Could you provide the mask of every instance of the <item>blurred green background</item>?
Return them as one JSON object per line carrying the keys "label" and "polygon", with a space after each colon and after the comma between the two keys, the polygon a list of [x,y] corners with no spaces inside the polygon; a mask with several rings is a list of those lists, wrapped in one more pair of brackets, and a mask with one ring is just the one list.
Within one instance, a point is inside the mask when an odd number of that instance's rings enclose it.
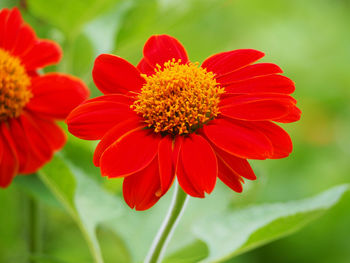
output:
{"label": "blurred green background", "polygon": [[[252,161],[259,180],[247,183],[243,194],[232,193],[232,206],[239,207],[254,203],[277,202],[298,199],[318,193],[332,186],[350,182],[350,0],[295,0],[291,1],[277,0],[264,1],[254,0],[90,0],[21,0],[1,0],[0,7],[19,6],[26,21],[33,26],[39,37],[53,39],[63,46],[64,56],[59,65],[45,69],[65,72],[81,77],[89,86],[94,97],[100,94],[92,83],[91,72],[94,59],[99,53],[111,53],[116,54],[136,64],[141,57],[144,42],[153,34],[169,34],[176,37],[184,44],[192,61],[202,61],[207,57],[218,52],[241,48],[254,48],[267,53],[263,61],[277,63],[296,84],[295,96],[303,113],[301,121],[283,126],[291,134],[294,144],[294,151],[290,157],[282,160]],[[350,262],[350,199],[348,194],[335,208],[297,233],[226,261],[234,263],[256,263],[269,262],[290,263],[294,262],[343,263]],[[92,262],[86,243],[73,220],[46,189],[40,185],[41,196],[45,196],[42,214],[44,229],[43,251],[48,255],[42,262]],[[24,182],[19,179],[7,189],[0,191],[0,262],[26,262],[26,192],[33,193],[33,189],[29,191]],[[124,252],[122,246],[115,247],[117,237],[111,235],[108,230],[101,228],[98,234],[106,262],[120,262],[113,258],[113,253]],[[99,178],[93,178],[110,193],[120,196],[121,180],[108,181]],[[87,169],[94,169],[92,162],[86,162]],[[127,262],[127,254],[121,261]],[[159,213],[158,218],[163,218],[163,214]]]}

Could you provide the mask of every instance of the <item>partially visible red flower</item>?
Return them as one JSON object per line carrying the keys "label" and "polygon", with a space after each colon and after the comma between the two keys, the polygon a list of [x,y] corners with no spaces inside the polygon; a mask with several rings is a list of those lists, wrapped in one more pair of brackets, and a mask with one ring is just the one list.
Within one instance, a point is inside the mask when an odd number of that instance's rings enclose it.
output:
{"label": "partially visible red flower", "polygon": [[89,91],[83,82],[72,76],[57,73],[39,74],[37,70],[60,61],[61,55],[60,47],[54,42],[37,38],[31,27],[23,22],[19,9],[15,8],[11,10],[6,9],[0,10],[0,187],[7,187],[16,174],[29,174],[35,172],[43,165],[51,159],[54,152],[59,149],[65,144],[66,136],[62,130],[55,124],[55,120],[63,120],[74,107],[81,103],[88,97]]}
{"label": "partially visible red flower", "polygon": [[206,59],[201,65],[189,61],[185,49],[176,39],[166,35],[157,35],[150,38],[145,45],[140,63],[135,67],[120,57],[103,54],[96,59],[93,71],[93,78],[96,85],[105,95],[88,101],[79,106],[71,112],[66,121],[70,132],[80,138],[88,140],[101,140],[95,151],[93,163],[100,167],[102,175],[111,178],[125,177],[123,185],[123,192],[125,200],[130,207],[139,210],[145,210],[154,205],[169,189],[176,175],[179,184],[186,193],[194,197],[203,197],[214,189],[217,177],[237,193],[242,191],[243,178],[254,180],[257,178],[246,159],[273,159],[287,157],[292,152],[292,143],[288,134],[274,122],[287,123],[297,121],[300,117],[300,111],[296,106],[296,100],[289,95],[295,91],[294,83],[288,78],[281,75],[282,71],[277,65],[269,63],[252,64],[264,56],[262,52],[250,49],[243,49],[220,53]]}

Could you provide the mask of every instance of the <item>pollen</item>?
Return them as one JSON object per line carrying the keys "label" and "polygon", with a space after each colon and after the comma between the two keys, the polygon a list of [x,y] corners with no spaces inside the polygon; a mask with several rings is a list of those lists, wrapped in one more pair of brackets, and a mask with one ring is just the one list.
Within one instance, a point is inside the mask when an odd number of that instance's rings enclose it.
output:
{"label": "pollen", "polygon": [[211,120],[217,117],[219,110],[220,95],[224,93],[224,89],[216,82],[214,73],[205,71],[207,70],[200,67],[198,63],[193,63],[181,64],[181,60],[177,61],[174,59],[165,63],[163,67],[158,65],[153,75],[148,76],[142,74],[145,82],[132,107],[136,112],[144,118],[146,124],[156,132],[165,133],[175,135],[185,135],[193,132],[200,128]]}
{"label": "pollen", "polygon": [[0,48],[0,121],[7,120],[5,119],[18,117],[21,113],[24,106],[29,102],[32,97],[32,93],[30,89],[30,78],[27,74],[26,70],[21,63],[20,59],[11,55],[6,51]]}

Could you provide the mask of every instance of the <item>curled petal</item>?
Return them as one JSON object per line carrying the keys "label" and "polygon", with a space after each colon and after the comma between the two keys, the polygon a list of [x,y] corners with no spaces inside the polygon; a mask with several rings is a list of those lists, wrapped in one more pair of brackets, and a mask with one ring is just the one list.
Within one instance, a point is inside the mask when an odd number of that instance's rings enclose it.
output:
{"label": "curled petal", "polygon": [[216,54],[208,58],[203,62],[202,67],[207,69],[207,70],[215,73],[219,77],[231,72],[233,72],[239,69],[249,65],[253,63],[263,57],[264,57],[264,53],[256,50],[250,49],[240,49],[236,50],[230,51]]}
{"label": "curled petal", "polygon": [[188,61],[188,57],[186,51],[180,42],[176,39],[170,36],[166,35],[155,35],[148,39],[145,45],[143,50],[144,58],[147,63],[154,68],[158,65],[163,66],[165,62],[173,59],[177,60],[181,59],[182,64],[186,64]]}
{"label": "curled petal", "polygon": [[[58,127],[57,129],[50,127],[44,127],[45,124],[41,123],[39,119],[29,113],[25,113],[20,116],[19,120],[24,133],[24,137],[27,142],[27,162],[25,166],[21,172],[26,173],[31,173],[36,171],[52,158],[54,150],[54,147],[60,148],[59,146],[60,142],[62,143],[61,148],[65,141],[65,135],[57,131]],[[51,130],[55,129],[54,134],[49,135],[44,133],[43,130],[48,131],[49,129]],[[56,142],[51,142],[48,140],[54,136],[58,137]]]}
{"label": "curled petal", "polygon": [[229,107],[233,104],[240,104],[249,102],[253,102],[265,100],[274,100],[284,102],[284,103],[293,105],[297,103],[297,102],[294,98],[289,95],[285,94],[272,94],[265,93],[261,94],[248,94],[227,96],[227,97],[221,100],[220,104],[221,108],[225,107]]}
{"label": "curled petal", "polygon": [[243,191],[242,183],[244,183],[244,181],[240,175],[239,175],[233,170],[224,162],[223,163],[222,159],[218,158],[218,166],[219,170],[218,175],[219,179],[234,191],[240,193]]}
{"label": "curled petal", "polygon": [[23,22],[21,15],[18,9],[19,8],[13,8],[10,12],[7,19],[6,24],[4,35],[6,36],[3,41],[1,46],[0,47],[2,47],[6,50],[11,50],[13,47],[19,34],[20,29]]}
{"label": "curled petal", "polygon": [[222,150],[227,152],[240,158],[247,159],[265,159],[270,157],[273,153],[273,148],[270,142],[267,137],[256,129],[251,127],[247,127],[243,122],[234,121],[230,121],[223,119],[217,119],[207,124],[209,125],[204,126],[203,130],[205,134],[208,138],[214,145]]}
{"label": "curled petal", "polygon": [[95,140],[100,139],[112,128],[117,124],[129,118],[136,118],[136,113],[130,109],[129,105],[124,104],[111,101],[87,101],[87,102],[79,106],[72,111],[67,117],[66,122],[68,126],[68,130],[74,135],[82,139],[91,140]]}
{"label": "curled petal", "polygon": [[155,73],[155,68],[150,65],[143,57],[139,63],[138,63],[137,67],[141,73],[146,74],[147,76],[151,75]]}
{"label": "curled petal", "polygon": [[266,75],[268,76],[254,77],[256,78],[247,79],[240,81],[234,82],[226,86],[225,87],[225,92],[229,94],[248,94],[273,93],[277,93],[290,94],[294,92],[295,88],[294,82],[288,78],[284,76],[280,75]]}
{"label": "curled petal", "polygon": [[239,158],[224,151],[217,147],[213,146],[214,149],[218,158],[219,159],[236,174],[250,180],[255,180],[256,176],[250,165],[246,159]]}
{"label": "curled petal", "polygon": [[42,68],[46,66],[58,63],[60,61],[62,54],[61,48],[55,42],[48,40],[38,40],[21,58],[22,62],[28,71],[31,71]]}
{"label": "curled petal", "polygon": [[273,155],[269,158],[274,159],[284,158],[286,157],[291,153],[293,148],[291,139],[287,132],[277,125],[271,122],[265,121],[263,122],[252,122],[251,125],[255,127],[267,137],[270,141],[273,147]]}
{"label": "curled petal", "polygon": [[203,198],[205,197],[205,193],[201,190],[199,189],[197,185],[193,184],[189,175],[185,172],[183,163],[181,155],[179,155],[177,168],[176,169],[177,172],[176,173],[179,184],[184,191],[189,195],[193,197]]}
{"label": "curled petal", "polygon": [[51,120],[39,118],[37,116],[26,113],[18,119],[11,119],[9,122],[10,131],[14,139],[15,137],[14,143],[18,154],[19,164],[19,173],[26,174],[34,173],[52,157],[52,153],[62,148],[66,141],[66,136],[60,127]]}
{"label": "curled petal", "polygon": [[100,141],[95,150],[93,158],[94,165],[98,167],[100,166],[100,162],[101,156],[108,147],[116,141],[122,136],[130,131],[135,129],[140,126],[140,119],[138,118],[134,118],[123,121],[117,124],[103,136],[102,140]]}
{"label": "curled petal", "polygon": [[239,70],[230,73],[223,76],[218,76],[216,80],[224,86],[226,86],[234,82],[240,81],[253,78],[256,77],[270,75],[274,74],[283,73],[282,69],[278,66],[276,64],[268,63],[259,63],[251,65],[250,65]]}
{"label": "curled petal", "polygon": [[184,183],[184,189],[186,192],[186,185],[189,184],[193,186],[196,190],[196,195],[199,193],[200,196],[204,196],[205,193],[211,193],[215,186],[218,171],[217,164],[217,160],[214,152],[209,143],[201,136],[194,133],[184,139],[181,150],[181,158],[183,166],[184,173],[178,176],[179,183],[182,187],[183,181],[189,181]]}
{"label": "curled petal", "polygon": [[26,170],[26,166],[29,164],[28,158],[31,158],[30,151],[31,153],[30,145],[25,134],[23,129],[20,123],[18,118],[12,118],[8,121],[10,133],[13,138],[16,138],[13,142],[16,150],[19,163],[19,169],[20,173],[24,173],[22,172]]}
{"label": "curled petal", "polygon": [[126,95],[124,94],[107,94],[109,95],[105,95],[93,98],[85,102],[85,104],[93,102],[113,102],[123,104],[127,106],[128,106],[134,103],[134,98]]}
{"label": "curled petal", "polygon": [[184,140],[182,136],[178,136],[174,138],[173,151],[172,158],[173,164],[175,168],[175,174],[177,174],[177,168],[179,164],[180,155],[180,151]]}
{"label": "curled petal", "polygon": [[0,11],[0,47],[3,47],[5,39],[6,39],[5,32],[7,24],[7,20],[10,13],[10,10],[6,8],[5,8]]}
{"label": "curled petal", "polygon": [[163,195],[167,192],[171,185],[174,179],[175,173],[172,156],[173,154],[173,140],[170,136],[166,136],[161,139],[161,140],[158,146],[158,154],[159,172],[161,184],[161,194]]}
{"label": "curled petal", "polygon": [[136,173],[125,178],[123,184],[123,195],[126,202],[131,208],[140,211],[148,209],[154,205],[159,199],[161,190],[160,181],[157,158],[154,158],[152,162],[148,166],[142,170]]}
{"label": "curled petal", "polygon": [[0,125],[0,187],[4,188],[8,186],[12,181],[18,171],[19,165],[17,154],[15,148],[14,142],[5,123],[3,121]]}
{"label": "curled petal", "polygon": [[15,56],[22,57],[26,53],[34,46],[36,39],[36,35],[34,31],[31,27],[27,25],[23,25],[18,33],[18,35],[16,41],[11,50],[11,53]]}
{"label": "curled petal", "polygon": [[32,79],[32,89],[33,97],[26,106],[29,109],[47,117],[58,119],[63,119],[77,106],[89,97],[89,90],[81,80],[72,76],[56,73],[50,73]]}
{"label": "curled petal", "polygon": [[100,162],[102,176],[106,176],[110,178],[121,177],[125,177],[140,171],[149,165],[156,156],[160,139],[160,137],[156,135],[151,131],[139,127],[127,133],[121,137],[105,150],[101,157]]}
{"label": "curled petal", "polygon": [[106,54],[102,54],[96,58],[94,66],[92,73],[94,82],[101,92],[105,94],[118,93],[122,94],[126,94],[130,91],[139,91],[144,83],[144,79],[140,75],[140,71],[131,64],[125,60],[117,56]]}
{"label": "curled petal", "polygon": [[298,107],[294,106],[289,108],[288,114],[280,118],[273,119],[273,121],[283,123],[288,123],[295,122],[299,120],[300,120],[301,116],[301,111]]}
{"label": "curled petal", "polygon": [[36,117],[35,122],[38,127],[40,130],[42,135],[46,140],[50,146],[51,150],[54,151],[60,150],[64,145],[66,141],[66,135],[60,127],[52,120],[39,118],[40,117]]}
{"label": "curled petal", "polygon": [[225,116],[235,119],[255,121],[264,120],[271,120],[283,117],[289,113],[290,108],[294,107],[296,102],[291,96],[283,94],[246,94],[248,95],[243,95],[228,97],[223,99],[220,103],[220,113]]}

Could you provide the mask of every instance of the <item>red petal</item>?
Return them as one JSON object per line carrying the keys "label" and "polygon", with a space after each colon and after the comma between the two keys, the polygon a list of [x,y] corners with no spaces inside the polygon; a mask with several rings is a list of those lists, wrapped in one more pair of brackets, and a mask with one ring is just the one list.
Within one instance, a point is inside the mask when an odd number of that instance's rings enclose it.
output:
{"label": "red petal", "polygon": [[3,47],[3,44],[6,38],[5,32],[7,24],[7,20],[10,13],[10,10],[6,8],[5,8],[0,11],[0,47]]}
{"label": "red petal", "polygon": [[36,39],[36,37],[35,33],[31,27],[27,25],[22,25],[18,33],[17,39],[12,48],[12,49],[11,53],[15,56],[21,57],[28,51],[32,48],[35,43]]}
{"label": "red petal", "polygon": [[287,115],[290,110],[296,102],[293,98],[287,95],[281,94],[250,94],[244,95],[230,97],[222,99],[220,103],[220,113],[225,116],[235,119],[255,121],[264,120],[270,120],[278,118],[282,118],[283,116]]}
{"label": "red petal", "polygon": [[25,113],[20,116],[19,120],[23,129],[28,145],[28,154],[27,159],[28,157],[27,163],[24,169],[23,173],[32,173],[36,171],[47,162],[52,158],[53,152],[53,144],[50,143],[49,139],[51,136],[46,134],[41,130],[41,126],[38,123],[36,118],[28,113]]}
{"label": "red petal", "polygon": [[288,113],[288,107],[283,102],[270,100],[272,101],[263,100],[265,101],[257,101],[249,103],[246,103],[238,105],[234,105],[231,107],[225,107],[220,110],[221,114],[227,117],[235,119],[244,120],[257,121],[266,120],[270,120],[283,117]]}
{"label": "red petal", "polygon": [[163,195],[167,192],[171,185],[174,179],[175,173],[172,156],[173,156],[173,140],[170,136],[166,136],[161,139],[161,140],[158,146],[158,155],[159,171],[161,186],[161,195]]}
{"label": "red petal", "polygon": [[[27,113],[19,119],[11,119],[9,123],[11,133],[13,136],[18,155],[20,165],[18,173],[27,174],[35,172],[51,158],[53,152],[62,148],[66,141],[66,136],[62,129],[56,125],[53,121],[42,119],[36,116]],[[39,144],[35,143],[39,142]]]}
{"label": "red petal", "polygon": [[129,119],[117,124],[103,136],[102,140],[100,141],[95,150],[93,160],[95,166],[99,167],[100,165],[100,160],[101,156],[108,147],[126,133],[140,126],[140,120],[139,118],[135,118],[133,119]]}
{"label": "red petal", "polygon": [[108,102],[113,102],[123,104],[130,106],[134,102],[134,98],[131,97],[124,94],[108,94],[110,95],[105,95],[97,97],[87,100],[84,104],[90,103],[93,102],[99,102],[103,101]]}
{"label": "red petal", "polygon": [[98,101],[94,102],[87,101],[87,102],[79,106],[72,111],[67,117],[66,122],[68,126],[68,130],[74,135],[82,139],[91,140],[95,140],[100,139],[112,128],[118,123],[128,119],[129,118],[134,118],[137,116],[135,112],[131,110],[129,105],[114,102],[110,101]]}
{"label": "red petal", "polygon": [[35,122],[42,134],[45,138],[49,144],[52,151],[56,151],[61,149],[64,145],[66,143],[66,139],[67,139],[66,135],[63,131],[53,120],[43,119],[36,117]]}
{"label": "red petal", "polygon": [[223,119],[216,119],[203,127],[204,133],[213,144],[219,148],[227,152],[240,158],[247,159],[265,159],[270,157],[273,153],[273,149],[271,144],[267,137],[257,130],[250,127],[245,126],[242,122],[234,121],[230,121]]}
{"label": "red petal", "polygon": [[180,155],[180,151],[182,146],[184,136],[176,136],[173,148],[173,154],[172,156],[173,164],[175,168],[175,174],[177,174],[177,168],[179,164]]}
{"label": "red petal", "polygon": [[219,171],[218,175],[219,179],[234,191],[240,193],[243,191],[242,183],[244,183],[243,179],[228,166],[220,159],[218,157],[218,165]]}
{"label": "red petal", "polygon": [[0,126],[0,163],[0,187],[4,188],[8,186],[12,181],[16,174],[17,174],[19,165],[17,156],[14,144],[10,134],[4,122]]}
{"label": "red petal", "polygon": [[153,68],[150,64],[149,65],[143,57],[139,63],[138,63],[137,67],[141,73],[148,75],[151,75],[155,73],[155,71],[154,66]]}
{"label": "red petal", "polygon": [[[209,143],[201,136],[193,133],[188,137],[184,139],[183,144],[181,150],[181,157],[183,164],[185,174],[187,178],[200,194],[204,196],[204,193],[211,193],[215,186],[218,171],[217,164],[217,160],[214,152]],[[181,186],[182,181],[182,177],[179,177],[179,182]]]}
{"label": "red petal", "polygon": [[60,61],[62,54],[61,47],[60,49],[59,45],[52,41],[48,40],[39,40],[39,41],[35,43],[33,47],[27,52],[26,52],[22,58],[22,62],[25,66],[28,71],[35,70],[39,68],[42,68],[46,66],[58,63]]}
{"label": "red petal", "polygon": [[27,164],[30,154],[29,143],[26,137],[23,129],[20,123],[19,124],[19,119],[11,118],[8,123],[9,125],[10,132],[12,137],[15,138],[14,143],[14,144],[17,154],[19,162],[19,173],[23,173]]}
{"label": "red petal", "polygon": [[112,55],[106,54],[102,54],[96,58],[94,66],[92,73],[94,82],[101,92],[105,94],[116,93],[126,94],[130,91],[139,91],[144,83],[144,79],[140,75],[140,71],[131,64],[125,60],[119,57]]}
{"label": "red petal", "polygon": [[208,58],[203,62],[202,67],[207,69],[208,72],[213,72],[220,76],[237,70],[253,63],[263,57],[264,57],[264,53],[256,50],[250,49],[239,49],[237,50],[229,51],[216,54]]}
{"label": "red petal", "polygon": [[300,120],[301,116],[301,112],[300,109],[295,106],[290,108],[288,114],[282,117],[283,118],[274,119],[273,121],[277,122],[286,123],[296,122],[296,121]]}
{"label": "red petal", "polygon": [[283,73],[283,72],[280,67],[274,64],[270,63],[259,63],[251,65],[250,65],[234,72],[232,72],[226,75],[217,77],[216,81],[220,83],[224,86],[226,86],[234,82],[240,81],[260,76],[270,75],[274,74]]}
{"label": "red petal", "polygon": [[256,178],[255,174],[247,160],[240,158],[239,158],[224,151],[217,147],[213,146],[215,151],[218,158],[236,174],[250,180],[255,180]]}
{"label": "red petal", "polygon": [[158,146],[160,138],[150,130],[140,127],[129,132],[120,138],[104,151],[101,157],[100,162],[102,176],[106,176],[110,178],[121,177],[125,177],[140,171],[149,165],[156,155],[158,150]]}
{"label": "red petal", "polygon": [[271,122],[251,122],[252,126],[256,127],[261,132],[269,139],[272,144],[274,150],[273,155],[269,158],[273,159],[284,158],[288,156],[292,151],[293,148],[291,139],[287,132],[277,125]]}
{"label": "red petal", "polygon": [[155,35],[150,37],[145,44],[143,51],[144,57],[148,64],[154,68],[158,65],[163,66],[165,62],[173,59],[177,60],[181,59],[181,63],[186,64],[188,61],[188,57],[186,51],[180,42],[176,39],[170,36],[166,35]]}
{"label": "red petal", "polygon": [[200,198],[204,198],[205,197],[205,193],[196,188],[198,188],[198,185],[193,184],[189,177],[186,173],[184,169],[184,167],[181,155],[180,153],[178,160],[178,163],[176,169],[176,173],[179,184],[184,191],[191,196]]}
{"label": "red petal", "polygon": [[150,165],[149,165],[144,169],[124,179],[123,186],[123,195],[126,202],[131,208],[140,211],[148,209],[151,207],[159,200],[160,196],[158,193],[160,192],[160,180],[159,175],[157,158],[154,158]]}
{"label": "red petal", "polygon": [[297,102],[294,98],[289,95],[285,94],[272,94],[264,93],[262,94],[245,94],[241,95],[237,94],[230,95],[220,101],[220,104],[221,108],[229,107],[233,104],[240,104],[244,103],[251,102],[266,100],[274,100],[283,102],[286,104],[295,105]]}
{"label": "red petal", "polygon": [[71,76],[55,73],[51,73],[38,77],[32,79],[32,89],[33,97],[27,105],[26,107],[31,110],[39,113],[42,115],[52,118],[59,119],[63,119],[77,106],[89,97],[89,91],[83,82],[79,79]]}
{"label": "red petal", "polygon": [[262,93],[279,93],[290,94],[294,92],[295,88],[293,81],[286,77],[281,75],[266,75],[268,76],[263,76],[244,80],[232,83],[225,87],[225,92],[231,94],[240,94],[255,93],[253,94]]}
{"label": "red petal", "polygon": [[11,50],[13,47],[19,34],[20,28],[23,22],[21,15],[18,9],[17,8],[13,8],[9,13],[4,34],[6,36],[3,41],[1,47],[5,49],[6,50]]}

